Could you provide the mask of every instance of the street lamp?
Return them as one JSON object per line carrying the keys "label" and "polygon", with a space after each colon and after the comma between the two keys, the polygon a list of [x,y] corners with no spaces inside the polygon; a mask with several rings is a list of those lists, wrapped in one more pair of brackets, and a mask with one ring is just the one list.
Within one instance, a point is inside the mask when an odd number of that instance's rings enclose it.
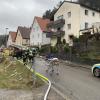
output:
{"label": "street lamp", "polygon": [[4,28],[6,29],[5,40],[6,46],[7,48],[7,32],[8,28]]}

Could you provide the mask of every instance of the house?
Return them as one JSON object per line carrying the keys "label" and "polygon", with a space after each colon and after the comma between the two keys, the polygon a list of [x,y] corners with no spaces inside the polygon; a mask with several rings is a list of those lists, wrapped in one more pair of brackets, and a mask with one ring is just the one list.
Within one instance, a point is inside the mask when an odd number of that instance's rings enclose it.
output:
{"label": "house", "polygon": [[21,45],[25,46],[28,46],[30,42],[30,28],[19,26],[17,30],[16,40],[15,44],[18,45],[23,46]]}
{"label": "house", "polygon": [[47,24],[51,21],[48,19],[44,19],[40,17],[34,17],[33,23],[31,28],[30,37],[30,45],[33,46],[40,47],[41,49],[41,46],[49,45],[50,43],[50,38],[46,37],[47,31],[47,26],[46,28]]}
{"label": "house", "polygon": [[47,37],[50,37],[51,39],[51,45],[53,46],[60,41],[66,40],[66,43],[69,43],[70,41],[70,37],[75,36],[75,37],[79,37],[80,33],[80,30],[85,30],[89,28],[92,28],[93,23],[98,22],[100,22],[100,10],[95,8],[95,9],[89,6],[85,5],[82,4],[78,2],[64,1],[63,2],[56,12],[54,16],[54,22],[49,23],[48,25],[48,29],[50,30],[52,30],[47,33]]}
{"label": "house", "polygon": [[17,33],[15,32],[10,31],[9,34],[7,43],[7,47],[8,47],[13,44],[15,44],[16,36]]}

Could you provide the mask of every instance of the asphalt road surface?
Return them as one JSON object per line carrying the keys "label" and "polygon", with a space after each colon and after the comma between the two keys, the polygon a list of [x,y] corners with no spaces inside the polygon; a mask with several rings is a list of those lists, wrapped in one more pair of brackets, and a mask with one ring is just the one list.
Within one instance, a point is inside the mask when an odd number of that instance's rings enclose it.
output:
{"label": "asphalt road surface", "polygon": [[92,75],[91,70],[85,69],[86,68],[74,67],[68,66],[64,64],[63,63],[59,65],[58,70],[59,68],[59,76],[56,75],[55,70],[52,76],[50,76],[50,74],[45,71],[47,68],[46,64],[44,60],[40,58],[38,58],[35,60],[35,64],[34,64],[36,71],[44,75],[50,79],[55,87],[59,89],[65,96],[69,96],[72,100],[100,100],[100,78],[96,78]]}

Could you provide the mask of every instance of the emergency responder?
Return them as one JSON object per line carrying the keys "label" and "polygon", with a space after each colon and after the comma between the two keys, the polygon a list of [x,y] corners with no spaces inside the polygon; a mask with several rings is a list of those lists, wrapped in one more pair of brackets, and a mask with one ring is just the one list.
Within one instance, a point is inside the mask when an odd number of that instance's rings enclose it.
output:
{"label": "emergency responder", "polygon": [[26,65],[28,60],[28,53],[25,49],[23,52],[23,61],[24,65]]}
{"label": "emergency responder", "polygon": [[34,63],[34,59],[36,52],[33,50],[29,50],[29,61],[32,63]]}

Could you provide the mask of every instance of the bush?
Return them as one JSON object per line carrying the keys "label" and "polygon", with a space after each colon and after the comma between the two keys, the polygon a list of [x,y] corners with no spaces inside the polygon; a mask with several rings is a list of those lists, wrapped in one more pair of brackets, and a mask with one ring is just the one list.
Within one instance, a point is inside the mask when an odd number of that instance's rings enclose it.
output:
{"label": "bush", "polygon": [[66,53],[70,51],[68,46],[66,44],[64,47],[64,52]]}
{"label": "bush", "polygon": [[50,47],[46,46],[45,46],[43,47],[42,47],[38,50],[40,54],[44,53],[48,53],[50,51]]}
{"label": "bush", "polygon": [[44,53],[45,52],[45,48],[40,48],[39,51],[40,53]]}
{"label": "bush", "polygon": [[51,53],[58,53],[58,50],[56,46],[52,46],[51,49]]}

